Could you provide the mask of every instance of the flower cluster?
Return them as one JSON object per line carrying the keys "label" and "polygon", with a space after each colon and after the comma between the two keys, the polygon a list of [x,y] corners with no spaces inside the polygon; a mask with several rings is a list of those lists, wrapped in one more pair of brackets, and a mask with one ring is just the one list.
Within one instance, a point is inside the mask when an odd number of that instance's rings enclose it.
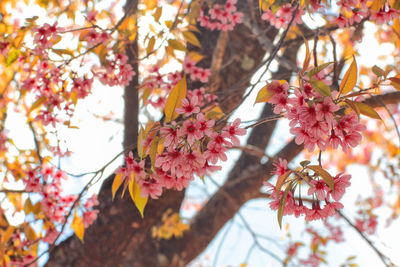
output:
{"label": "flower cluster", "polygon": [[207,14],[204,13],[204,10],[201,10],[200,17],[199,15],[198,20],[201,26],[213,30],[229,31],[233,30],[236,25],[242,23],[243,13],[237,11],[236,4],[237,0],[227,0],[223,7],[216,3],[212,8],[209,9]]}
{"label": "flower cluster", "polygon": [[131,65],[127,63],[128,57],[120,53],[116,53],[112,59],[107,60],[107,62],[105,65],[108,67],[104,68],[94,67],[92,71],[95,75],[103,84],[111,86],[128,86],[132,79],[136,74]]}
{"label": "flower cluster", "polygon": [[[26,171],[26,176],[23,180],[26,186],[26,191],[29,192],[37,193],[43,197],[40,201],[42,210],[46,216],[46,220],[59,223],[64,223],[67,215],[77,200],[76,195],[63,195],[62,180],[67,180],[67,174],[63,171],[59,169],[57,171],[53,166],[43,165],[40,170],[36,170],[30,169]],[[89,198],[83,206],[84,210],[83,215],[83,220],[85,227],[89,226],[97,217],[98,211],[93,209],[93,207],[98,205],[97,196],[95,195]],[[56,230],[52,228],[48,228],[44,240],[51,243],[58,234]]]}
{"label": "flower cluster", "polygon": [[[287,4],[282,7],[279,8],[276,12],[272,12],[272,10],[270,9],[265,10],[261,18],[266,21],[267,21],[276,28],[279,29],[281,28],[286,29],[293,16],[296,9],[296,7],[292,7],[292,5],[291,4]],[[293,24],[300,24],[302,23],[301,16],[305,14],[304,8],[296,11],[295,17],[293,21]]]}
{"label": "flower cluster", "polygon": [[202,112],[200,108],[206,103],[203,89],[196,89],[185,98],[183,98],[181,106],[175,110],[185,120],[181,121],[173,121],[158,127],[154,133],[149,135],[143,140],[142,145],[146,154],[150,153],[150,148],[156,140],[163,139],[163,148],[161,152],[156,155],[154,165],[149,167],[145,160],[135,160],[131,152],[125,159],[125,166],[118,169],[115,174],[122,174],[122,179],[126,181],[133,174],[140,187],[142,197],[149,196],[152,198],[158,198],[162,193],[163,188],[169,189],[182,190],[188,186],[190,181],[194,179],[195,175],[202,177],[222,168],[216,165],[218,160],[227,161],[226,150],[234,145],[239,145],[239,141],[238,137],[245,134],[246,130],[240,127],[240,119],[228,124],[219,132],[214,129],[215,121],[207,118],[206,114]]}
{"label": "flower cluster", "polygon": [[190,75],[190,79],[194,81],[196,80],[200,80],[200,82],[205,83],[207,83],[210,75],[211,73],[210,69],[206,69],[199,67],[196,66],[196,62],[188,57],[186,57],[183,63],[183,69],[186,74]]}
{"label": "flower cluster", "polygon": [[62,37],[56,33],[61,29],[57,26],[57,21],[55,24],[51,25],[47,24],[47,23],[40,27],[35,27],[31,30],[34,34],[34,44],[36,45],[34,51],[35,54],[41,55],[46,53],[45,51],[53,46],[53,45]]}
{"label": "flower cluster", "polygon": [[388,23],[399,16],[399,11],[389,6],[383,6],[380,10],[376,10],[371,6],[367,6],[367,1],[363,0],[342,0],[337,3],[340,8],[340,14],[332,21],[337,25],[342,28],[347,27],[356,23],[360,23],[363,19],[368,18],[372,21],[376,22],[377,24],[381,24]]}
{"label": "flower cluster", "polygon": [[88,42],[88,44],[92,46],[96,45],[100,43],[104,43],[110,39],[111,38],[110,34],[105,31],[102,31],[100,32],[94,29],[92,29],[85,35],[84,39]]}
{"label": "flower cluster", "polygon": [[330,147],[336,149],[341,146],[345,152],[351,147],[356,147],[362,138],[360,132],[365,130],[365,126],[358,122],[358,118],[355,112],[347,114],[337,114],[340,108],[336,100],[329,96],[323,96],[315,90],[311,84],[307,83],[302,87],[294,89],[294,93],[290,98],[289,85],[287,82],[273,81],[265,88],[272,96],[268,102],[274,105],[274,113],[278,114],[286,110],[285,117],[290,120],[290,132],[296,136],[295,140],[297,144],[304,144],[308,151],[312,151],[317,147],[321,150],[325,150]]}
{"label": "flower cluster", "polygon": [[[290,215],[294,214],[297,217],[304,215],[307,221],[322,219],[335,215],[336,211],[343,208],[343,206],[339,201],[344,194],[346,189],[350,184],[351,175],[345,175],[340,173],[333,177],[333,185],[331,188],[320,175],[314,170],[315,174],[310,176],[304,167],[302,173],[294,172],[295,176],[292,180],[286,180],[286,182],[297,183],[301,180],[307,182],[310,187],[309,188],[307,194],[313,196],[312,201],[311,208],[303,204],[301,194],[298,199],[295,199],[293,189],[288,192],[285,200],[282,200],[284,193],[282,189],[277,195],[277,188],[266,181],[265,185],[271,189],[269,191],[273,201],[269,203],[272,210],[277,210],[280,205],[284,205],[283,215]],[[281,176],[289,171],[286,160],[279,159],[279,162],[274,163],[275,169],[274,173]],[[325,202],[325,206],[321,207],[321,202]]]}

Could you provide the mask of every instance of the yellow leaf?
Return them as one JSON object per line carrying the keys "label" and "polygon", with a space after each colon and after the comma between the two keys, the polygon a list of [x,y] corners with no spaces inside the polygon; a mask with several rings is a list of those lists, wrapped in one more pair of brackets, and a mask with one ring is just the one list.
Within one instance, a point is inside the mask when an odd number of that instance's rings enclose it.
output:
{"label": "yellow leaf", "polygon": [[185,31],[182,33],[184,37],[187,42],[191,43],[191,44],[201,48],[201,45],[198,39],[192,32],[189,31]]}
{"label": "yellow leaf", "polygon": [[310,165],[306,167],[310,169],[319,175],[332,190],[334,191],[334,180],[332,176],[325,170],[320,166],[316,165]]}
{"label": "yellow leaf", "polygon": [[373,10],[377,12],[385,5],[386,1],[387,0],[374,0],[372,5],[371,8]]}
{"label": "yellow leaf", "polygon": [[71,227],[75,232],[75,233],[79,239],[80,239],[83,244],[84,240],[83,242],[84,232],[84,224],[82,218],[78,216],[76,212],[75,212],[72,224],[71,223]]}
{"label": "yellow leaf", "polygon": [[28,224],[27,224],[25,225],[24,226],[24,232],[28,240],[32,241],[36,239],[37,237],[36,233],[35,232],[32,227]]}
{"label": "yellow leaf", "polygon": [[186,51],[186,49],[185,45],[184,45],[178,41],[174,39],[169,39],[168,41],[168,45],[177,50],[184,51]]}
{"label": "yellow leaf", "polygon": [[156,22],[159,22],[159,20],[162,14],[162,7],[157,7],[157,8],[153,16]]}
{"label": "yellow leaf", "polygon": [[129,182],[129,192],[132,199],[135,205],[138,209],[140,213],[142,218],[144,217],[144,209],[147,203],[148,197],[149,196],[143,197],[141,197],[140,192],[140,187],[134,178],[134,177],[133,173],[132,176]]}
{"label": "yellow leaf", "polygon": [[33,103],[29,110],[29,113],[38,108],[48,99],[45,97],[41,97]]}
{"label": "yellow leaf", "polygon": [[140,125],[140,130],[138,135],[137,146],[138,155],[139,155],[142,160],[143,157],[143,148],[142,141],[144,138],[144,131],[145,131],[143,127],[141,126]]}
{"label": "yellow leaf", "polygon": [[194,51],[191,51],[188,53],[188,57],[192,60],[196,62],[196,63],[202,60],[204,56],[203,55],[199,53]]}
{"label": "yellow leaf", "polygon": [[268,90],[268,85],[267,85],[260,89],[260,90],[257,95],[256,100],[254,104],[258,103],[262,103],[270,101],[269,100],[273,95],[273,93],[272,92]]}
{"label": "yellow leaf", "polygon": [[340,84],[340,91],[339,89],[340,94],[338,95],[346,94],[351,91],[355,87],[357,80],[357,64],[354,55],[353,56],[353,61],[344,76]]}
{"label": "yellow leaf", "polygon": [[147,54],[150,54],[154,49],[155,42],[155,38],[153,37],[151,37],[149,41],[148,45],[146,49]]}
{"label": "yellow leaf", "polygon": [[53,52],[60,56],[61,58],[63,54],[69,55],[69,56],[73,57],[74,55],[72,51],[67,49],[52,49],[52,53]]}
{"label": "yellow leaf", "polygon": [[3,244],[6,244],[11,237],[14,232],[15,228],[14,226],[9,226],[5,232],[4,231],[1,237],[2,240],[1,240]]}
{"label": "yellow leaf", "polygon": [[122,183],[122,174],[117,174],[114,179],[113,181],[112,188],[112,199],[114,199],[116,192],[121,185]]}
{"label": "yellow leaf", "polygon": [[167,27],[170,28],[172,27],[173,23],[171,20],[166,21],[164,22]]}
{"label": "yellow leaf", "polygon": [[369,117],[376,119],[382,120],[378,113],[370,106],[364,103],[358,102],[353,102],[358,108],[361,114],[362,114]]}
{"label": "yellow leaf", "polygon": [[181,102],[186,96],[186,91],[187,87],[186,80],[186,76],[184,76],[172,89],[166,101],[164,113],[165,113],[166,120],[164,121],[169,122],[176,117],[177,117],[177,113],[175,111],[176,108],[181,106]]}

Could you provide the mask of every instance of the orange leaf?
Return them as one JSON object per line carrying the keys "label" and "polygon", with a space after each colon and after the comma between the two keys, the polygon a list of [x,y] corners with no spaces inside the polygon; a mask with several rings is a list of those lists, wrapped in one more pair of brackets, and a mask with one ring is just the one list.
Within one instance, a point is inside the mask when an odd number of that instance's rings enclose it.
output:
{"label": "orange leaf", "polygon": [[351,91],[355,87],[357,80],[357,64],[354,55],[353,56],[353,61],[344,76],[340,84],[340,91],[339,89],[340,94],[338,95],[346,94]]}
{"label": "orange leaf", "polygon": [[112,188],[112,199],[114,199],[116,192],[121,185],[122,183],[122,174],[117,174],[114,179],[113,181]]}
{"label": "orange leaf", "polygon": [[186,96],[186,91],[187,87],[186,80],[186,76],[184,76],[172,89],[166,101],[164,113],[165,113],[166,120],[164,121],[169,122],[176,117],[177,117],[177,113],[175,111],[176,108],[181,106],[181,102]]}
{"label": "orange leaf", "polygon": [[277,197],[279,197],[280,192],[283,185],[288,177],[291,173],[290,169],[289,171],[286,171],[283,175],[279,176],[276,184],[276,189]]}

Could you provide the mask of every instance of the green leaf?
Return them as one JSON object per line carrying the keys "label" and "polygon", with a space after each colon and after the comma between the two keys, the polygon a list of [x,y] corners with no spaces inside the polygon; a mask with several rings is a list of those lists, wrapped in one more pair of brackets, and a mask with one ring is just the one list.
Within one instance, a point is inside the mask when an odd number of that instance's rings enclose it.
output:
{"label": "green leaf", "polygon": [[320,166],[316,165],[310,165],[306,167],[309,169],[310,169],[320,176],[330,188],[334,191],[334,180],[332,176],[325,170]]}
{"label": "green leaf", "polygon": [[17,60],[20,54],[20,51],[15,49],[13,49],[8,55],[6,60],[6,64],[7,68],[9,66]]}
{"label": "green leaf", "polygon": [[310,78],[310,84],[312,85],[314,90],[316,90],[319,94],[323,96],[327,96],[331,97],[331,90],[329,86],[323,82],[319,80]]}
{"label": "green leaf", "polygon": [[311,77],[315,75],[329,66],[329,65],[333,63],[334,62],[329,62],[322,64],[317,67],[310,70],[306,75],[311,78]]}
{"label": "green leaf", "polygon": [[383,70],[377,66],[375,64],[372,68],[373,73],[378,77],[384,76],[385,73],[384,70]]}

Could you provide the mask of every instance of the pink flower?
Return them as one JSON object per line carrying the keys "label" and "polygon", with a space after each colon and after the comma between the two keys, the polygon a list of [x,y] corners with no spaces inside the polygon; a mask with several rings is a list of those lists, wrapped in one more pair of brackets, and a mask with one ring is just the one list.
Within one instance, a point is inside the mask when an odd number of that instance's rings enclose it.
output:
{"label": "pink flower", "polygon": [[317,181],[315,180],[311,180],[310,184],[310,188],[308,190],[308,195],[316,194],[318,199],[322,201],[325,200],[326,194],[326,192],[329,188],[323,180],[319,180]]}
{"label": "pink flower", "polygon": [[200,109],[198,105],[198,100],[197,96],[192,96],[189,103],[189,100],[186,98],[182,99],[182,106],[178,108],[177,107],[175,111],[179,114],[184,114],[185,117],[189,116],[193,114],[196,114],[200,112]]}
{"label": "pink flower", "polygon": [[331,98],[329,97],[325,97],[323,101],[323,102],[317,104],[315,109],[316,111],[316,117],[319,121],[325,118],[326,122],[328,122],[329,125],[332,125],[334,122],[334,112],[338,111],[340,109],[338,105],[334,104]]}
{"label": "pink flower", "polygon": [[278,162],[274,162],[273,164],[275,167],[275,171],[274,169],[273,174],[278,176],[278,177],[282,175],[288,171],[289,169],[287,167],[287,161],[288,160],[279,158],[278,160],[279,160]]}
{"label": "pink flower", "polygon": [[210,138],[213,132],[212,129],[213,125],[214,127],[215,121],[213,120],[206,120],[205,115],[202,113],[198,113],[196,117],[196,122],[198,131],[204,136],[209,136]]}
{"label": "pink flower", "polygon": [[182,136],[186,135],[187,136],[186,139],[189,145],[192,146],[194,143],[202,138],[202,134],[197,127],[197,124],[193,121],[187,120],[183,123],[182,128],[179,129],[179,135]]}
{"label": "pink flower", "polygon": [[159,195],[160,197],[162,193],[162,184],[158,181],[157,180],[155,175],[153,174],[152,174],[150,179],[140,180],[138,182],[140,186],[140,191],[141,197],[144,197],[149,196],[154,199],[158,199]]}
{"label": "pink flower", "polygon": [[329,201],[329,196],[333,196],[332,197],[335,201],[339,201],[342,197],[345,192],[346,188],[352,183],[350,183],[351,175],[344,175],[341,173],[340,173],[334,177],[334,191],[332,191],[329,187],[328,191],[327,198]]}
{"label": "pink flower", "polygon": [[161,135],[165,138],[164,141],[164,143],[165,147],[169,147],[170,145],[174,145],[177,143],[178,135],[178,128],[175,121],[172,121],[171,124],[161,128],[160,131]]}
{"label": "pink flower", "polygon": [[97,218],[99,211],[100,210],[91,210],[93,211],[88,211],[83,214],[83,219],[84,227],[86,228],[92,224]]}
{"label": "pink flower", "polygon": [[241,121],[238,117],[233,123],[229,123],[223,128],[222,132],[222,136],[226,138],[230,138],[230,139],[234,145],[239,146],[240,144],[240,142],[237,136],[242,136],[246,134],[246,129],[242,128],[239,128]]}

